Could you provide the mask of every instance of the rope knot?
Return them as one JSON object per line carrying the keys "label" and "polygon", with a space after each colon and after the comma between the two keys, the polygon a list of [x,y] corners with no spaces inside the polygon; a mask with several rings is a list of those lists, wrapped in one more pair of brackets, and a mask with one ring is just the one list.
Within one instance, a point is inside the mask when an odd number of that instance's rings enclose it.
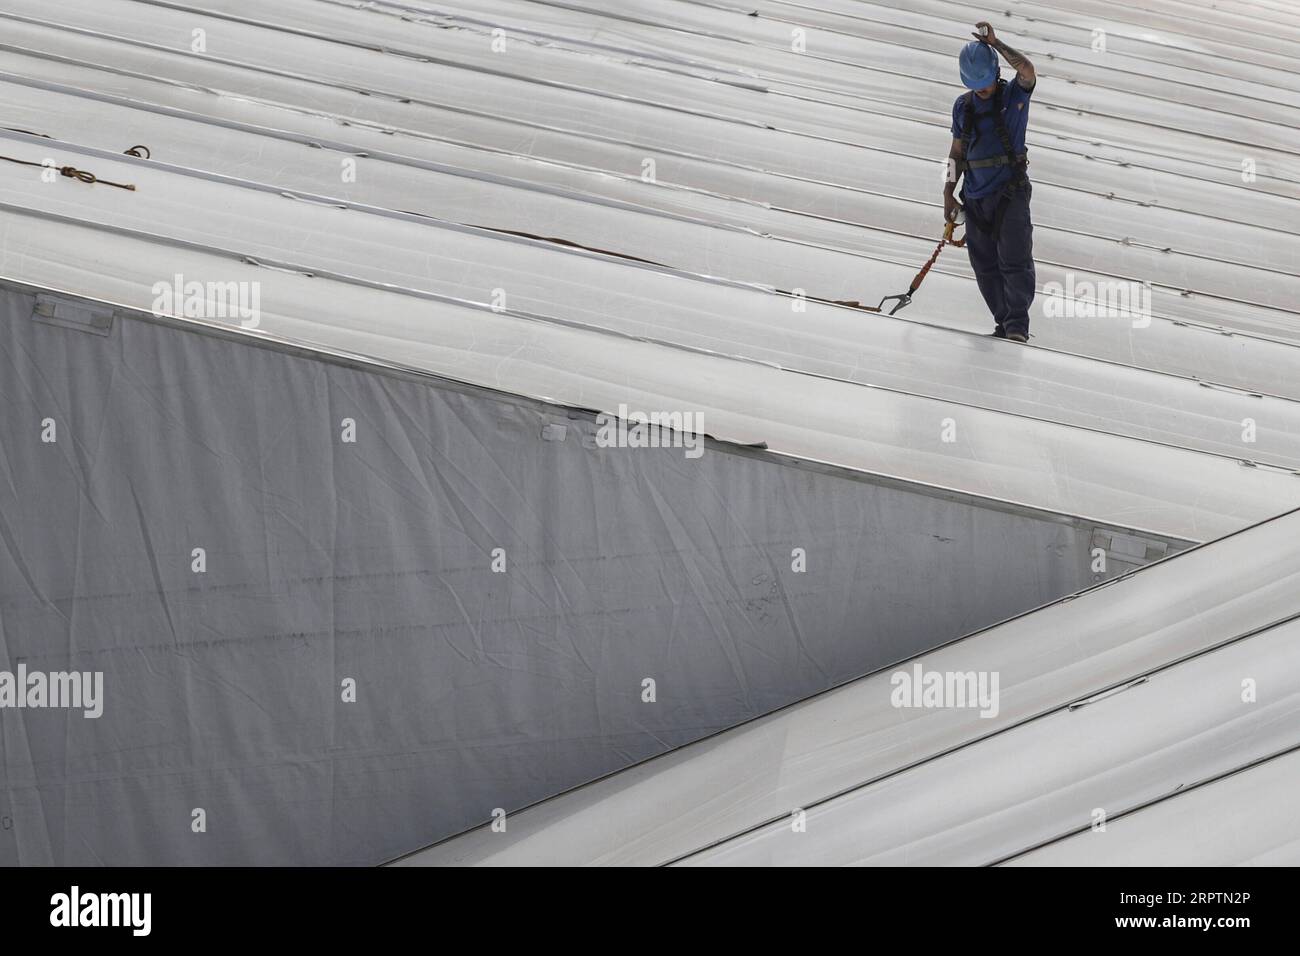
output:
{"label": "rope knot", "polygon": [[79,170],[71,166],[64,166],[59,169],[60,174],[66,177],[74,178],[84,183],[93,184],[97,181],[95,175],[87,171]]}

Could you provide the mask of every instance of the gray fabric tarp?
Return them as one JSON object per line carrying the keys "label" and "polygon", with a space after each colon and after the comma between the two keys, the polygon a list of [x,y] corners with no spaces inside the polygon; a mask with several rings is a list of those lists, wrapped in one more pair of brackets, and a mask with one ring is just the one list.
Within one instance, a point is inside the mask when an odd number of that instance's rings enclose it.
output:
{"label": "gray fabric tarp", "polygon": [[[34,317],[35,296],[5,287],[0,303],[0,670],[103,672],[104,714],[96,720],[66,709],[0,709],[0,864],[374,864],[667,750],[1095,583],[1089,564],[1096,526],[1078,520],[805,465],[715,443],[693,460],[680,449],[598,448],[591,414],[277,348],[117,312],[107,330],[80,329]],[[793,548],[806,549],[807,572],[792,571]],[[341,442],[343,419],[355,420],[355,443]],[[643,679],[656,680],[656,702],[643,702]],[[206,833],[192,832],[193,810],[206,812]],[[506,571],[491,570],[495,548],[505,549]],[[356,680],[356,702],[343,702],[344,680]],[[204,548],[206,571],[193,571],[194,549]]]}

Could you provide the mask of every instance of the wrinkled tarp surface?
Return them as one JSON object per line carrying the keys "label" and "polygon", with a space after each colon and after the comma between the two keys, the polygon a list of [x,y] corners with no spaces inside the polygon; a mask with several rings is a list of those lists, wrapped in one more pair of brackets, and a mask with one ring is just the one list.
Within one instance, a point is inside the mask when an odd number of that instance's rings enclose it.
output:
{"label": "wrinkled tarp surface", "polygon": [[[511,815],[505,833],[484,826],[402,859],[400,865],[584,866],[689,863],[987,865],[1079,828],[1107,848],[1064,855],[1101,864],[1116,858],[1145,861],[1090,831],[1092,808],[1105,807],[1108,818],[1153,798],[1184,797],[1191,786],[1294,745],[1300,733],[1300,646],[1295,639],[1300,609],[1300,509],[928,652],[900,668],[891,667]],[[1224,837],[1216,826],[1178,842],[1177,857],[1214,865],[1242,862],[1261,847],[1261,828],[1300,833],[1300,810],[1291,799],[1293,820],[1282,824],[1283,807],[1252,800],[1262,813]],[[896,676],[910,677],[918,665],[928,673],[998,676],[996,713],[981,707],[898,707]],[[1241,675],[1267,673],[1268,697],[1243,705]],[[807,827],[796,832],[790,826],[793,807],[805,810]],[[1274,844],[1275,861],[1298,851]]]}
{"label": "wrinkled tarp surface", "polygon": [[[103,716],[94,720],[65,709],[0,709],[0,864],[373,864],[709,734],[1093,583],[1089,550],[1095,528],[1077,520],[841,475],[712,444],[695,460],[679,449],[598,448],[590,415],[116,314],[107,331],[33,318],[34,295],[4,288],[0,305],[0,670],[103,672]],[[807,571],[792,571],[794,548],[806,550]],[[344,419],[355,421],[355,442],[342,442]],[[194,810],[203,810],[207,832],[193,832]],[[655,680],[655,702],[643,701],[645,679]],[[494,549],[504,554],[506,571],[493,572]],[[346,680],[355,681],[355,702],[343,701]],[[192,570],[201,547],[207,570]]]}

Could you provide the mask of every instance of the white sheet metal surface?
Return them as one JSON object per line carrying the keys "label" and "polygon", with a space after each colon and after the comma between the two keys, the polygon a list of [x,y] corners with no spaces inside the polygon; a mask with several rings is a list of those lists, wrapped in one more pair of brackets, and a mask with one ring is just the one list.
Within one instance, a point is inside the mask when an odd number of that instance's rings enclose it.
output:
{"label": "white sheet metal surface", "polygon": [[[1098,807],[1108,816],[1121,814],[1184,787],[1191,787],[1300,745],[1300,621],[1296,620],[1147,676],[1139,683],[1072,709],[1066,708],[894,776],[807,808],[802,831],[786,818],[683,859],[686,865],[988,865],[1091,824]],[[1268,674],[1269,693],[1259,702],[1242,702],[1241,675]]]}
{"label": "white sheet metal surface", "polygon": [[[890,156],[933,163],[934,142],[942,140],[941,121],[872,116],[873,136],[843,143],[739,122],[728,124],[728,136],[718,139],[716,119],[634,102],[625,103],[599,127],[584,114],[552,116],[549,111],[499,117],[476,111],[474,101],[458,99],[455,88],[438,87],[438,103],[366,99],[308,80],[260,75],[240,68],[149,49],[98,42],[54,29],[14,22],[5,38],[49,55],[36,56],[5,49],[0,59],[15,75],[64,82],[87,91],[126,94],[150,103],[167,96],[166,87],[198,78],[214,89],[177,97],[175,87],[166,101],[195,110],[248,116],[255,96],[272,103],[297,104],[300,115],[279,115],[272,126],[287,130],[318,112],[347,119],[353,130],[326,123],[327,137],[362,135],[367,127],[420,135],[424,139],[477,143],[510,153],[593,167],[637,179],[647,149],[660,159],[659,183],[693,186],[717,194],[745,196],[746,188],[757,189],[754,198],[790,207],[789,189],[833,184],[934,202],[932,185],[899,178],[882,165]],[[1220,171],[1187,162],[1167,172],[1144,167],[1132,147],[1091,144],[1078,155],[1052,137],[1036,144],[1035,182],[1078,190],[1096,196],[1254,223],[1294,234],[1298,228],[1281,196],[1268,191],[1271,181],[1263,176],[1245,191]],[[560,92],[543,86],[527,93],[543,103]],[[56,54],[78,62],[49,59]]]}
{"label": "white sheet metal surface", "polygon": [[[952,20],[928,24],[928,30],[898,29],[878,21],[867,31],[850,19],[834,20],[793,10],[780,3],[720,4],[728,10],[680,0],[613,7],[601,0],[567,0],[562,4],[504,0],[468,3],[433,0],[396,0],[374,4],[371,9],[409,18],[424,15],[433,22],[483,32],[499,26],[540,43],[557,43],[570,49],[651,59],[668,69],[705,64],[716,69],[719,61],[741,74],[755,75],[767,82],[817,89],[851,90],[867,76],[860,68],[880,69],[886,53],[882,45],[907,52],[905,74],[922,84],[945,84],[944,67],[950,65],[951,36],[960,36],[966,24]],[[1195,75],[1186,71],[1176,83],[1159,76],[1117,69],[1103,77],[1078,60],[1053,61],[1053,74],[1084,102],[1095,102],[1108,91],[1132,93],[1147,100],[1163,100],[1276,122],[1300,104],[1281,90],[1281,97],[1237,97],[1212,85],[1183,86]],[[328,18],[294,9],[275,21],[310,27],[327,35],[338,27]],[[790,21],[805,27],[805,49],[801,54],[791,51]],[[238,2],[204,0],[203,9],[243,10]],[[398,48],[411,41],[389,25],[390,44]],[[735,13],[757,13],[736,28]],[[1047,102],[1063,106],[1056,93]],[[840,68],[845,64],[859,68],[857,73]],[[1033,43],[1021,51],[1032,56]],[[814,68],[802,66],[810,60],[818,61]]]}
{"label": "white sheet metal surface", "polygon": [[[474,307],[382,291],[383,286],[328,281],[320,274],[266,278],[268,270],[207,253],[171,249],[166,260],[183,275],[220,275],[233,281],[262,282],[260,333],[333,351],[342,351],[558,403],[607,411],[680,407],[696,410],[712,436],[744,444],[764,443],[782,454],[1193,541],[1206,541],[1300,504],[1300,475],[1235,460],[950,402],[807,375],[794,376],[776,367],[715,356]],[[154,283],[171,281],[157,270],[157,243],[36,217],[26,217],[22,251],[0,256],[0,275],[150,311],[154,305]],[[304,205],[294,222],[348,214],[343,210]],[[355,321],[358,313],[385,317],[372,325]],[[943,440],[949,421],[959,429],[956,442]],[[331,265],[345,271],[351,261],[341,252]],[[232,236],[242,228],[235,217],[228,223]],[[330,233],[326,224],[306,236]]]}
{"label": "white sheet metal surface", "polygon": [[[961,2],[859,3],[831,0],[601,2],[226,0],[0,0],[0,127],[0,153],[72,164],[137,190],[42,179],[35,169],[0,163],[0,276],[145,310],[171,274],[260,284],[263,316],[255,335],[585,408],[692,408],[716,437],[905,481],[1194,541],[1210,540],[1300,504],[1300,477],[1274,467],[1300,464],[1300,226],[1293,209],[1300,192],[1300,18],[1280,14],[1265,32],[1234,2],[1219,9],[1161,0],[1136,8],[1095,0],[1070,6],[1013,2],[1001,30],[1037,61],[1040,80],[1030,127],[1039,291],[1032,349],[976,337],[988,322],[961,252],[947,252],[904,319],[877,318],[811,299],[871,301],[902,288],[938,238],[938,162],[946,154],[957,50],[977,9]],[[879,674],[512,816],[510,841],[475,831],[412,859],[419,862],[722,862],[992,862],[1048,842],[1020,860],[1091,859],[1097,848],[1069,835],[1083,804],[1110,800],[1124,811],[1156,798],[1181,775],[1220,780],[1120,817],[1115,829],[1151,837],[1244,778],[1292,765],[1280,757],[1232,777],[1232,770],[1288,747],[1294,694],[1242,718],[1214,694],[1217,670],[1292,671],[1295,514],[926,655],[926,665],[1002,672],[1002,713],[990,722],[950,711],[901,713],[886,704]],[[1151,321],[1049,317],[1042,305],[1085,301],[1047,288],[1100,280],[1135,281],[1151,291]],[[1146,696],[1168,695],[1167,720],[1127,736]],[[1146,674],[1149,682],[1070,713],[1061,706]],[[793,806],[813,808],[803,843],[782,822]],[[1112,38],[1102,69],[1087,42],[1097,25]],[[985,795],[977,806],[948,798],[953,779]],[[1050,757],[1089,744],[1097,765]],[[136,141],[151,147],[148,161],[118,155]],[[797,25],[809,42],[801,54],[788,45]],[[491,48],[496,28],[505,29],[509,54]],[[1018,760],[1033,761],[1032,774],[1004,774]]]}
{"label": "white sheet metal surface", "polygon": [[[601,241],[600,217],[612,204],[745,229],[768,236],[867,255],[873,253],[874,223],[888,224],[888,231],[907,233],[913,221],[923,233],[922,218],[934,214],[934,192],[923,188],[933,170],[933,162],[894,158],[890,174],[910,184],[897,198],[879,189],[851,191],[808,183],[794,195],[769,194],[767,203],[737,202],[694,190],[656,189],[629,176],[614,180],[535,164],[507,163],[460,149],[444,169],[392,169],[388,163],[375,177],[358,176],[356,183],[342,181],[333,155],[303,156],[299,150],[280,148],[299,158],[289,166],[277,166],[275,155],[244,158],[236,170],[233,157],[248,156],[253,146],[274,149],[263,136],[251,143],[231,129],[202,129],[174,118],[112,108],[90,99],[59,98],[23,87],[10,90],[3,107],[17,126],[27,111],[41,132],[67,142],[110,149],[128,135],[148,141],[157,158],[171,166],[213,171],[264,182],[269,172],[284,185],[332,195],[363,193],[367,184],[401,190],[413,177],[424,182],[417,196],[431,214],[470,222],[476,209],[490,216],[497,206],[522,206],[520,228],[531,215],[544,215],[553,228],[567,227],[573,235],[591,235],[592,246]],[[1224,221],[1211,236],[1193,229],[1199,214],[1120,203],[1097,204],[1089,193],[1047,185],[1035,190],[1037,241],[1046,243],[1045,258],[1053,259],[1053,249],[1068,241],[1123,240],[1154,247],[1164,236],[1177,235],[1176,253],[1286,274],[1300,249],[1300,239],[1267,228]],[[566,215],[551,211],[565,198],[587,204]],[[636,165],[630,154],[623,168]],[[777,184],[799,187],[794,180]],[[686,241],[685,254],[695,247]]]}
{"label": "white sheet metal surface", "polygon": [[[259,343],[0,284],[0,512],[4,522],[0,557],[0,661],[103,668],[103,719],[70,719],[56,708],[2,710],[0,864],[373,865],[476,825],[491,806],[524,806],[1089,585],[1099,529],[1089,523],[795,464],[714,444],[694,459],[671,447],[628,453],[599,445],[593,415]],[[194,805],[227,822],[203,841],[158,819],[187,820]],[[1180,545],[1116,535],[1137,564]],[[647,708],[634,690],[646,672],[658,676],[667,707]],[[811,573],[787,572],[791,541],[808,541]],[[32,441],[30,422],[57,420],[58,444]],[[353,673],[362,689],[355,708],[331,691]],[[191,543],[211,556],[205,578],[194,580]],[[494,547],[507,548],[509,572],[494,574],[487,561]],[[337,442],[343,415],[357,423],[359,443]],[[938,595],[916,567],[952,584]],[[972,567],[965,556],[977,548],[988,560]]]}
{"label": "white sheet metal surface", "polygon": [[[131,0],[98,0],[69,5],[67,10],[53,13],[39,0],[10,0],[9,8],[16,14],[145,43],[171,45],[196,25],[208,31],[210,40],[254,62],[276,50],[283,70],[312,74],[339,69],[337,51],[331,64],[311,63],[309,50],[323,38],[357,44],[358,48],[393,50],[409,57],[438,57],[482,70],[537,77],[583,89],[595,88],[590,55],[557,56],[554,45],[532,50],[532,43],[516,42],[510,56],[499,56],[490,48],[490,30],[498,26],[511,32],[511,17],[496,16],[476,32],[456,30],[444,39],[430,26],[364,12],[381,23],[364,21],[365,39],[355,42],[356,8],[305,0],[284,0],[272,6],[252,0],[195,0],[175,10],[159,5],[146,22],[124,20]],[[882,39],[851,38],[809,30],[807,53],[792,52],[790,27],[677,0],[656,0],[652,20],[662,28],[642,31],[661,44],[699,45],[716,67],[757,76],[764,84],[817,96],[884,97],[905,106],[934,110],[951,108],[952,54],[901,48]],[[1118,136],[1137,134],[1139,126],[1159,125],[1171,139],[1196,153],[1227,158],[1229,141],[1244,141],[1277,151],[1279,164],[1288,168],[1300,160],[1285,129],[1296,108],[1278,104],[1261,104],[1266,120],[1219,112],[1213,138],[1205,136],[1197,106],[1159,100],[1105,87],[1061,82],[1043,100],[1063,111],[1093,112],[1094,123]],[[885,75],[908,79],[882,94],[879,84]],[[437,3],[407,3],[406,10],[437,12]],[[261,24],[279,27],[279,37],[254,27]],[[692,31],[708,33],[703,45],[691,35]],[[589,12],[581,22],[590,24],[596,16]],[[532,4],[524,4],[524,16],[532,14]]]}
{"label": "white sheet metal surface", "polygon": [[[1232,57],[1249,52],[1204,34],[1168,35],[1160,45],[1133,38],[1132,30],[1112,29],[1107,32],[1107,51],[1111,65],[1106,82],[1118,85],[1129,79],[1121,73],[1204,86],[1205,73],[1248,82],[1235,88],[1244,98],[1300,105],[1300,80],[1293,74],[1284,54],[1273,58],[1276,67],[1245,63]],[[969,22],[961,6],[936,0],[906,0],[905,4],[866,3],[855,0],[753,0],[743,5],[720,0],[712,0],[716,6],[754,10],[761,18],[818,26],[851,36],[868,36],[882,27],[906,27],[888,34],[902,45],[911,46],[961,35]],[[1018,13],[1018,3],[1003,11],[1002,32],[1017,36],[1019,50],[1029,56],[1049,59],[1058,75],[1095,80],[1096,55],[1091,48],[1095,18],[1085,26],[1071,26],[1036,18],[1032,22]],[[1202,91],[1179,88],[1178,95],[1194,97]],[[1196,54],[1203,51],[1216,54],[1212,62]],[[973,12],[973,4],[963,9]]]}
{"label": "white sheet metal surface", "polygon": [[[486,40],[456,31],[436,31],[439,55],[428,62],[359,48],[344,48],[316,38],[258,31],[244,24],[174,12],[168,30],[159,30],[126,18],[132,0],[44,7],[36,0],[13,0],[2,9],[26,11],[6,24],[6,44],[136,71],[145,65],[168,64],[192,85],[225,91],[231,87],[210,80],[235,70],[245,93],[284,89],[284,80],[309,80],[325,98],[329,88],[360,92],[418,109],[400,110],[400,115],[415,115],[422,104],[441,104],[531,125],[574,129],[599,139],[631,130],[651,148],[663,144],[663,125],[690,116],[710,122],[718,149],[717,120],[760,132],[771,129],[848,143],[889,143],[891,131],[886,116],[926,124],[942,142],[949,127],[953,90],[944,79],[921,101],[903,102],[895,94],[917,84],[895,84],[882,96],[878,80],[866,94],[822,92],[819,99],[781,94],[754,80],[739,86],[644,69],[640,65],[519,43],[509,57],[494,57]],[[1148,126],[1090,117],[1084,137],[1068,111],[1046,111],[1036,118],[1029,140],[1032,146],[1050,138],[1103,161],[1114,160],[1115,152],[1132,153],[1137,165],[1239,182],[1240,150],[1193,133],[1162,131],[1154,143]],[[1295,197],[1300,191],[1292,177],[1300,157],[1262,147],[1253,151],[1258,179],[1249,187]],[[198,25],[220,39],[222,54],[199,58],[190,52],[191,30]],[[353,22],[359,32],[371,28],[365,19]],[[1134,99],[1117,95],[1118,104]]]}
{"label": "white sheet metal surface", "polygon": [[1105,831],[1087,830],[1021,855],[1004,864],[1014,866],[1142,866],[1157,861],[1164,866],[1300,866],[1300,805],[1294,797],[1300,784],[1300,752],[1293,751],[1181,794],[1174,795],[1109,823]]}
{"label": "white sheet metal surface", "polygon": [[[1300,466],[1300,403],[1250,396],[1042,349],[1021,356],[976,338],[812,303],[796,314],[790,301],[753,288],[684,282],[661,271],[639,270],[632,276],[619,260],[583,261],[586,295],[578,297],[549,278],[568,270],[569,248],[522,246],[501,271],[519,310],[671,344],[759,360],[790,369],[1004,410],[1292,468]],[[42,126],[46,134],[105,147],[114,142],[146,142],[174,167],[211,170],[253,184],[279,186],[323,197],[338,190],[349,201],[380,209],[398,208],[456,221],[479,220],[490,226],[532,231],[558,227],[556,210],[572,209],[564,235],[599,236],[599,241],[618,241],[599,233],[599,215],[634,229],[637,206],[607,207],[399,163],[361,156],[357,182],[337,190],[335,161],[307,145],[0,82],[0,104],[11,121]],[[490,289],[462,267],[408,277],[410,286],[468,301],[488,303]],[[1289,359],[1286,347],[1245,340],[1255,367],[1270,353]],[[1259,424],[1254,448],[1240,442],[1241,422],[1249,417]],[[1201,379],[1232,379],[1239,369],[1200,367]],[[698,224],[656,218],[650,224],[682,233]],[[1293,384],[1289,362],[1279,360],[1279,391]],[[277,259],[302,253],[300,245],[274,252]],[[551,203],[530,215],[527,203],[537,199]],[[791,317],[798,314],[801,327],[792,330]]]}
{"label": "white sheet metal surface", "polygon": [[[996,669],[1000,675],[1000,709],[991,719],[966,709],[899,709],[890,704],[892,668],[512,815],[506,834],[480,828],[400,861],[405,865],[662,864],[775,821],[772,832],[789,827],[792,809],[815,807],[838,793],[869,793],[871,780],[891,789],[909,767],[939,766],[951,754],[969,753],[973,770],[1031,775],[1045,769],[1064,774],[1080,759],[1056,731],[1100,704],[1069,712],[1061,708],[1141,678],[1166,665],[1287,621],[1300,611],[1300,556],[1290,544],[1300,532],[1300,513],[1293,513],[1146,568],[1139,573],[955,642],[917,659],[926,671],[964,672]],[[1240,668],[1210,666],[1205,680],[1221,682],[1211,694],[1183,687],[1185,706],[1210,710],[1234,702],[1236,718],[1247,718],[1240,700]],[[873,844],[846,838],[844,826],[869,825],[885,810],[880,805],[867,814],[847,813],[847,823],[798,834],[830,859],[838,842],[848,854]],[[984,745],[1036,724],[1051,731],[1042,740],[981,764]],[[954,813],[988,787],[983,784],[966,789],[930,782],[928,799]],[[1096,805],[1074,790],[1078,802],[1038,824],[1067,831]],[[1148,719],[1110,725],[1115,747],[1140,734],[1137,726],[1168,721],[1171,715],[1152,708]],[[901,825],[892,815],[895,840],[911,834],[918,862],[925,838],[942,831],[938,824]],[[1188,714],[1179,706],[1161,732],[1192,738]],[[1145,707],[1141,686],[1114,696],[1114,702]],[[1281,643],[1267,658],[1269,669],[1295,657]],[[977,844],[985,863],[998,859],[1006,844]],[[895,808],[905,815],[918,797],[912,793]],[[1295,735],[1300,721],[1281,720],[1285,733]],[[1044,795],[1063,785],[1034,780]],[[1245,733],[1225,746],[1230,753],[1245,743]],[[1283,707],[1295,706],[1295,697],[1278,694]],[[1051,713],[1055,723],[1036,720]],[[1219,652],[1195,659],[1212,661]]]}
{"label": "white sheet metal surface", "polygon": [[[786,138],[794,142],[774,140],[775,133],[750,126],[736,126],[728,137],[719,138],[716,134],[716,121],[675,111],[667,112],[631,103],[624,104],[617,110],[602,116],[600,126],[589,123],[590,113],[562,109],[560,104],[547,102],[547,97],[557,91],[543,85],[528,91],[526,98],[529,102],[542,101],[548,123],[568,123],[572,128],[598,138],[606,137],[609,131],[616,128],[623,114],[637,115],[638,110],[649,111],[641,122],[643,126],[653,117],[660,127],[665,121],[673,123],[672,134],[665,143],[662,130],[656,130],[656,137],[644,136],[645,140],[669,149],[684,133],[676,127],[683,122],[698,128],[698,132],[690,134],[700,140],[699,146],[706,149],[709,142],[719,144],[711,149],[729,149],[733,140],[745,151],[744,155],[755,158],[761,157],[766,168],[774,161],[782,161],[788,169],[793,164],[812,176],[823,160],[811,154],[826,147],[804,136]],[[1214,274],[1218,268],[1212,261],[1203,261],[1190,271],[1167,271],[1166,264],[1161,261],[1166,255],[1137,246],[1116,246],[1114,255],[1107,254],[1103,256],[1111,265],[1100,270],[1144,281],[1155,281],[1153,309],[1157,315],[1167,314],[1175,304],[1174,317],[1180,320],[1208,321],[1233,327],[1232,312],[1237,306],[1232,300],[1212,299],[1199,304],[1197,299],[1208,294],[1203,282],[1203,274],[1207,268]],[[898,241],[890,239],[888,235],[875,237],[881,245],[877,253],[901,263],[913,263],[917,255],[924,255],[925,242],[919,238],[931,230],[929,225],[916,226],[913,222],[915,212],[895,210],[891,215],[890,228],[896,230],[908,225],[904,232],[918,237],[916,242],[905,244],[903,251],[899,251]],[[1199,216],[1226,214],[1233,215],[1237,203],[1229,198],[1238,194],[1248,198],[1261,188],[1259,180],[1247,190],[1231,186],[1231,180],[1240,179],[1237,171],[1219,186],[1223,201],[1207,203],[1205,195],[1188,197],[1184,204],[1195,206]],[[1085,241],[1084,249],[1075,249],[1065,257],[1044,256],[1040,249],[1040,269],[1052,270],[1054,258],[1059,258],[1082,279],[1089,277],[1088,270],[1096,267],[1091,260],[1097,260],[1099,252],[1089,252]],[[862,297],[865,280],[860,280],[847,269],[840,269],[839,274],[842,285],[834,288],[826,286],[810,293],[828,298]],[[1271,286],[1272,280],[1268,278],[1248,279],[1244,272],[1236,282],[1226,276],[1221,289],[1230,295],[1251,296],[1260,285]],[[170,54],[167,61],[182,75],[189,75],[210,68],[208,63],[193,64],[193,57]],[[1295,249],[1295,244],[1287,245],[1284,236],[1275,243],[1257,242],[1249,245],[1263,255],[1277,254],[1283,257],[1279,265],[1284,264],[1288,256],[1287,249]],[[1205,232],[1203,228],[1198,230],[1180,229],[1167,231],[1163,234],[1164,242],[1148,243],[1163,249],[1174,237],[1193,232]],[[207,77],[207,81],[216,83],[241,76],[249,76],[249,70],[228,69],[219,77]],[[422,107],[417,103],[408,103],[400,107],[400,114],[408,121],[418,118]],[[1278,229],[1277,223],[1294,222],[1280,206],[1277,214],[1260,222]],[[872,131],[878,142],[891,143],[895,140],[894,131],[886,128]],[[102,41],[82,38],[83,55],[93,56],[90,50],[101,49]],[[1131,178],[1133,157],[1121,154],[1120,161],[1130,165],[1128,170],[1115,170],[1115,177]],[[851,160],[859,167],[879,167],[879,163],[859,155]],[[386,109],[383,101],[375,101],[367,107],[378,117]],[[755,136],[772,141],[758,153],[754,143],[747,142]],[[310,93],[312,100],[328,94],[328,90],[317,85]],[[1125,235],[1114,235],[1111,241],[1119,239],[1142,243],[1142,238]],[[532,121],[533,113],[525,117],[508,112],[504,114],[513,120]],[[933,156],[934,144],[927,148],[921,145],[916,148],[917,156],[930,152]],[[1044,280],[1059,280],[1065,277],[1046,270]],[[61,41],[76,37],[72,34],[54,32]],[[941,149],[944,140],[929,133],[931,144],[938,142]],[[905,280],[910,271],[902,267],[897,275]],[[1178,177],[1167,177],[1161,188],[1166,188]],[[1271,304],[1289,308],[1292,303],[1275,301]],[[1171,292],[1177,295],[1177,300],[1162,301]],[[437,87],[441,91],[458,89],[455,85]],[[304,102],[307,91],[292,95]],[[258,74],[258,84],[265,84],[269,79]],[[637,171],[639,166],[628,169],[625,165],[624,174]],[[1111,190],[1103,195],[1113,194],[1116,183],[1112,179]],[[1181,294],[1189,290],[1193,293],[1191,300]],[[1221,180],[1225,179],[1221,171],[1213,173]],[[1165,279],[1153,273],[1165,270]],[[445,134],[448,128],[444,122],[439,125]],[[1153,348],[1151,353],[1162,354],[1164,350]],[[1135,197],[1138,202],[1149,202],[1153,200]],[[1216,322],[1214,311],[1223,313]],[[911,182],[917,178],[904,176],[904,180]],[[1162,286],[1162,281],[1170,281],[1172,285]],[[1247,307],[1250,311],[1258,313],[1260,309]],[[778,182],[774,187],[769,183],[768,188],[781,188]],[[21,34],[24,24],[16,24]],[[1106,160],[1106,155],[1098,154],[1098,159]],[[668,169],[664,178],[670,178],[672,174]],[[938,311],[949,311],[945,304]],[[750,106],[751,111],[758,108],[757,103]],[[849,153],[862,153],[855,149],[849,149]],[[1117,266],[1120,262],[1127,263],[1122,269]],[[508,102],[517,102],[518,95]],[[1096,168],[1100,165],[1094,161],[1091,165]],[[1189,181],[1184,177],[1184,189]],[[129,47],[124,54],[132,54]],[[48,38],[43,37],[41,42],[47,42]],[[1268,251],[1275,245],[1275,252]],[[799,287],[808,288],[811,283]],[[245,86],[244,93],[251,91]],[[839,182],[838,178],[829,181]]]}

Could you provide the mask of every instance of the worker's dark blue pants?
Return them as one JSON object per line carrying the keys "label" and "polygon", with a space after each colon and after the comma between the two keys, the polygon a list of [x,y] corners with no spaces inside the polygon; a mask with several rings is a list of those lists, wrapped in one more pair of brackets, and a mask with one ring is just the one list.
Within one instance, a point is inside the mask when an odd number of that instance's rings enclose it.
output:
{"label": "worker's dark blue pants", "polygon": [[[1029,336],[1029,310],[1035,295],[1036,280],[1032,249],[1032,225],[1030,211],[1031,187],[1027,181],[1023,187],[969,200],[963,195],[962,202],[966,212],[966,246],[979,288],[995,322],[995,335],[1000,337],[1017,332]],[[997,230],[998,206],[1005,196],[1008,202]]]}

